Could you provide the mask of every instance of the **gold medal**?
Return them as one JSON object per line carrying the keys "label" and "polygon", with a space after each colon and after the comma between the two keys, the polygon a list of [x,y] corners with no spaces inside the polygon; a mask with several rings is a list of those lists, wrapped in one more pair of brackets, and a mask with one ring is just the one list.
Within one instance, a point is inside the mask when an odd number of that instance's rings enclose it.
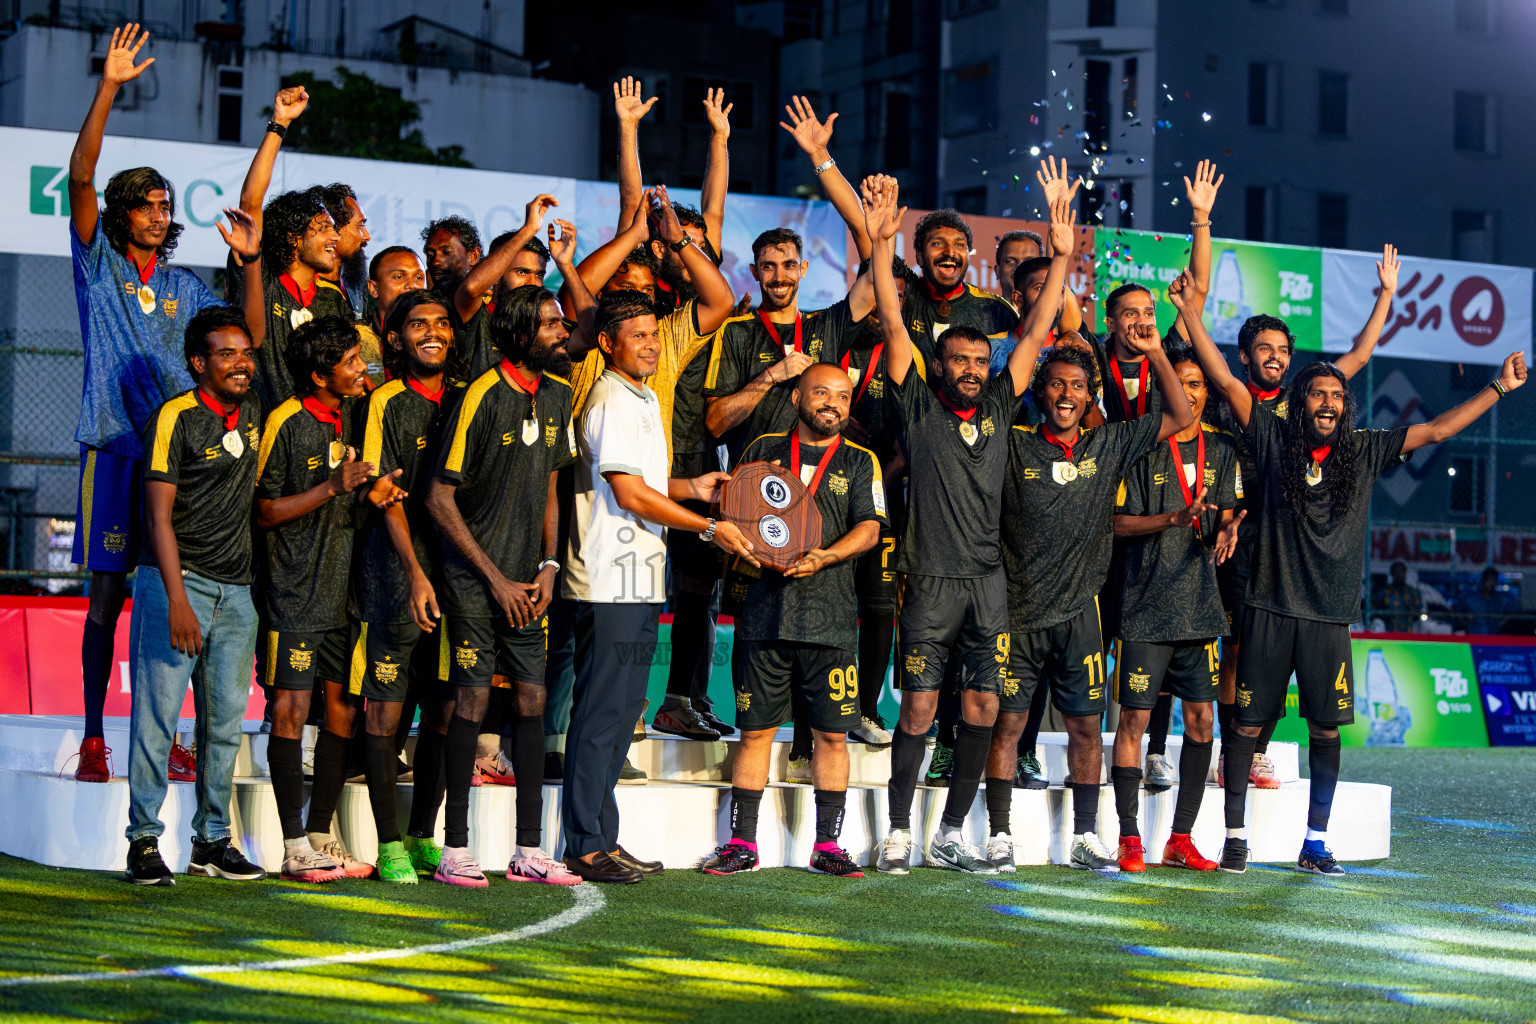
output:
{"label": "gold medal", "polygon": [[222,447],[238,460],[242,456],[245,449],[245,443],[238,429],[231,429],[222,436]]}
{"label": "gold medal", "polygon": [[1079,475],[1078,467],[1072,463],[1068,462],[1060,463],[1060,477],[1063,482],[1068,483],[1076,480]]}
{"label": "gold medal", "polygon": [[1308,469],[1304,477],[1306,484],[1310,486],[1317,486],[1322,481],[1322,468],[1320,464],[1315,461],[1309,463]]}
{"label": "gold medal", "polygon": [[156,297],[154,291],[146,285],[141,285],[136,294],[141,310],[146,314],[154,313],[156,306]]}
{"label": "gold medal", "polygon": [[346,446],[339,440],[335,440],[330,443],[329,450],[329,466],[333,469],[341,463],[346,455]]}
{"label": "gold medal", "polygon": [[978,436],[978,431],[976,427],[968,421],[962,421],[959,426],[960,437],[969,445],[974,445]]}
{"label": "gold medal", "polygon": [[937,307],[937,311],[939,316],[946,319],[950,316],[951,311],[949,301],[947,300],[939,300]]}
{"label": "gold medal", "polygon": [[292,328],[296,329],[313,319],[313,315],[308,308],[294,308],[290,313],[290,323]]}

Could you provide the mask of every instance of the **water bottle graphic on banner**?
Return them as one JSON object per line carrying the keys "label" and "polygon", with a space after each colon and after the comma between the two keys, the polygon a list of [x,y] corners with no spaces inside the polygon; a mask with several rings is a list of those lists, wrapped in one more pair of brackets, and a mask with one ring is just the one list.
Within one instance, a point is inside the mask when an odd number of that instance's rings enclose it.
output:
{"label": "water bottle graphic on banner", "polygon": [[1383,651],[1370,650],[1367,657],[1365,687],[1357,693],[1357,708],[1362,695],[1370,728],[1365,745],[1376,747],[1405,747],[1406,732],[1412,726],[1412,716],[1408,707],[1399,703],[1396,683]]}
{"label": "water bottle graphic on banner", "polygon": [[1236,344],[1241,325],[1253,312],[1246,302],[1242,272],[1236,251],[1229,248],[1222,252],[1217,262],[1211,295],[1208,306],[1212,321],[1210,330],[1213,340],[1221,344]]}

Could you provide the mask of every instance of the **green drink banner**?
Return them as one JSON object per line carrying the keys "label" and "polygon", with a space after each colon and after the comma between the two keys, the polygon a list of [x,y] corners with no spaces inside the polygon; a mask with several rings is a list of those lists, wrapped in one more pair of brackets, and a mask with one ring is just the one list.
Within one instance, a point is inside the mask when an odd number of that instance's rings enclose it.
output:
{"label": "green drink banner", "polygon": [[[1295,336],[1298,349],[1318,351],[1322,349],[1322,250],[1291,246],[1212,239],[1211,291],[1203,313],[1203,322],[1217,344],[1236,345],[1239,328],[1247,318],[1258,313],[1271,313],[1284,319]],[[1137,283],[1151,290],[1157,302],[1157,323],[1165,334],[1178,314],[1167,298],[1168,287],[1188,265],[1191,244],[1187,236],[1128,230],[1101,229],[1096,240],[1096,291],[1100,300],[1095,327],[1103,330],[1102,300],[1122,284]]]}

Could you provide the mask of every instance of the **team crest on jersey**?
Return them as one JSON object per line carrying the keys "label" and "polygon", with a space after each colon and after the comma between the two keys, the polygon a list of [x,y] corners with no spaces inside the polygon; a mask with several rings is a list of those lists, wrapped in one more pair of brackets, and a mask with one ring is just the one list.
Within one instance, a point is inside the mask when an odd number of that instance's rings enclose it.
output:
{"label": "team crest on jersey", "polygon": [[1097,473],[1096,458],[1086,458],[1077,464],[1078,474],[1083,478],[1090,478]]}
{"label": "team crest on jersey", "polygon": [[883,397],[883,378],[876,377],[867,384],[866,393],[870,398],[879,398]]}
{"label": "team crest on jersey", "polygon": [[301,643],[300,648],[296,649],[289,649],[289,663],[290,669],[296,672],[308,672],[313,664],[314,652],[307,648],[307,644]]}
{"label": "team crest on jersey", "polygon": [[1143,693],[1149,688],[1150,682],[1150,674],[1145,672],[1137,671],[1128,674],[1128,685],[1133,692],[1139,693]]}
{"label": "team crest on jersey", "polygon": [[820,338],[813,336],[808,345],[805,353],[812,358],[819,360],[822,349],[822,342]]}
{"label": "team crest on jersey", "polygon": [[751,697],[750,693],[738,691],[735,696],[736,705],[738,712],[745,712],[749,710],[751,701]]}
{"label": "team crest on jersey", "polygon": [[466,641],[463,645],[455,649],[454,654],[456,664],[463,670],[473,669],[478,661],[478,650]]}
{"label": "team crest on jersey", "polygon": [[1207,468],[1204,473],[1204,483],[1206,487],[1214,486],[1216,482],[1216,470],[1213,468]]}
{"label": "team crest on jersey", "polygon": [[547,448],[553,448],[559,436],[559,427],[552,420],[545,426],[545,444]]}
{"label": "team crest on jersey", "polygon": [[1251,706],[1253,695],[1251,690],[1238,689],[1236,694],[1238,706],[1246,708]]}
{"label": "team crest on jersey", "polygon": [[392,684],[397,681],[401,665],[391,661],[375,661],[374,666],[374,674],[377,681],[382,684]]}
{"label": "team crest on jersey", "polygon": [[905,672],[909,675],[921,675],[926,671],[927,663],[925,656],[913,653],[909,655],[905,659]]}
{"label": "team crest on jersey", "polygon": [[161,305],[167,317],[174,319],[177,315],[179,300],[173,299],[163,299]]}
{"label": "team crest on jersey", "polygon": [[980,425],[981,434],[986,437],[992,437],[995,433],[995,424],[990,416],[982,418]]}
{"label": "team crest on jersey", "polygon": [[847,493],[849,484],[848,478],[837,474],[832,474],[827,477],[826,481],[831,493],[838,495],[843,495]]}
{"label": "team crest on jersey", "polygon": [[127,534],[120,532],[103,532],[102,537],[102,546],[108,553],[121,553],[127,550]]}
{"label": "team crest on jersey", "polygon": [[1019,689],[1019,682],[1018,678],[1004,671],[1002,675],[1002,691],[1004,696],[1009,697],[1017,696]]}

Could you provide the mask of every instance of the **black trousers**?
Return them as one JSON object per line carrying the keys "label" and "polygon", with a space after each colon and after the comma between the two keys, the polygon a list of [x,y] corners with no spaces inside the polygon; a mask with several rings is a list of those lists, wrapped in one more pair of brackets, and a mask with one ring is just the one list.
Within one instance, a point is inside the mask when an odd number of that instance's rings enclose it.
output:
{"label": "black trousers", "polygon": [[618,848],[619,818],[614,792],[643,702],[658,635],[660,604],[599,604],[576,603],[574,700],[566,742],[562,812],[567,856],[577,857]]}

